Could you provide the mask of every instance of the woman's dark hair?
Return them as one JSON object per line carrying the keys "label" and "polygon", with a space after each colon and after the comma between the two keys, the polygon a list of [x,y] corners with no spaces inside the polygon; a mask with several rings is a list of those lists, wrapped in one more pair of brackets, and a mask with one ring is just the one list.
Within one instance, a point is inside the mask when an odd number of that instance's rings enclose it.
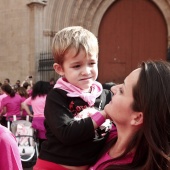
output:
{"label": "woman's dark hair", "polygon": [[28,94],[25,88],[23,87],[19,87],[17,90],[18,94],[22,97],[28,98]]}
{"label": "woman's dark hair", "polygon": [[33,86],[32,93],[31,95],[32,99],[34,99],[38,96],[43,96],[47,94],[48,94],[48,93],[50,89],[50,83],[45,81],[40,81],[36,82]]}
{"label": "woman's dark hair", "polygon": [[[170,168],[170,63],[163,61],[150,61],[146,62],[143,62],[141,66],[141,71],[136,85],[134,86],[133,91],[134,102],[132,105],[133,111],[139,111],[143,112],[143,124],[140,130],[135,134],[125,152],[119,157],[105,162],[97,168],[99,170],[104,165],[108,163],[108,167],[104,170],[169,170]],[[124,165],[113,165],[115,160],[119,160],[125,156],[132,148],[136,149],[132,163]],[[115,137],[111,144],[111,146],[115,143],[116,139]]]}
{"label": "woman's dark hair", "polygon": [[23,86],[25,89],[29,88],[27,87],[31,85],[27,82],[24,82]]}
{"label": "woman's dark hair", "polygon": [[8,78],[6,78],[5,81],[8,81],[6,82],[10,83],[10,79]]}
{"label": "woman's dark hair", "polygon": [[14,97],[15,96],[15,92],[9,84],[3,84],[1,87],[1,89],[11,97]]}

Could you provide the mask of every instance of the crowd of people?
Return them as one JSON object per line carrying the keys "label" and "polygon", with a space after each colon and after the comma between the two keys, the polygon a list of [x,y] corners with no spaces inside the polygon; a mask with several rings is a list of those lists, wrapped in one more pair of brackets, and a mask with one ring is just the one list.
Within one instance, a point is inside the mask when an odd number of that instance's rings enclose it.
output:
{"label": "crowd of people", "polygon": [[[13,116],[16,116],[16,121],[17,120],[28,120],[32,123],[32,127],[36,130],[37,137],[35,138],[39,140],[39,149],[40,151],[41,143],[44,139],[45,141],[45,130],[43,122],[44,120],[44,111],[46,95],[52,87],[53,86],[49,83],[51,82],[43,81],[38,81],[34,83],[33,84],[32,79],[28,78],[30,79],[25,80],[21,83],[17,80],[15,85],[12,86],[9,79],[5,79],[3,84],[0,84],[0,125],[1,123],[0,129],[3,129],[2,130],[2,138],[0,138],[0,143],[4,141],[7,134],[7,139],[11,139],[11,146],[9,141],[7,146],[5,146],[3,142],[2,145],[6,147],[6,149],[11,149],[7,147],[11,147],[14,147],[14,151],[16,150],[17,144],[14,144],[15,136],[8,131],[5,127],[11,130],[11,127],[12,123],[15,119]],[[10,152],[11,156],[10,170],[16,169],[17,170],[17,165],[19,170],[21,165],[16,162],[18,158],[17,153],[13,153],[13,151]],[[0,169],[8,169],[6,166],[1,164],[2,159],[0,156]],[[9,157],[7,158],[10,162],[9,153],[7,153],[7,154],[5,154]],[[27,119],[27,116],[29,116],[29,119]],[[15,157],[17,158],[15,161]],[[13,166],[11,164],[12,162]],[[1,130],[0,131],[1,134]]]}
{"label": "crowd of people", "polygon": [[[3,84],[1,88],[5,96],[1,101],[1,115],[7,115],[11,108],[15,108],[12,104],[8,104],[7,100],[12,99],[20,102],[20,110],[25,109],[26,113],[33,117],[32,125],[39,133],[42,140],[40,153],[33,170],[126,170],[170,170],[170,88],[169,84],[170,78],[170,63],[161,60],[157,61],[147,61],[143,62],[133,71],[127,76],[122,84],[117,85],[111,82],[106,85],[107,89],[103,89],[102,84],[96,80],[98,75],[98,42],[96,37],[89,31],[79,26],[73,26],[64,28],[55,34],[52,45],[52,49],[55,63],[53,65],[55,72],[61,76],[57,81],[55,85],[49,85],[49,82],[38,81],[33,86],[31,93],[25,88],[26,92],[19,87],[16,91],[9,85]],[[15,157],[10,165],[14,164],[15,168],[20,170],[21,166],[18,151],[6,153],[6,159],[11,155]],[[0,125],[0,135],[2,133],[12,139],[13,143],[8,143],[8,147],[17,147],[12,134]],[[6,142],[4,137],[0,137],[0,148]],[[0,168],[2,159],[0,155]],[[17,105],[16,110],[20,113]],[[13,170],[10,167],[5,169]],[[5,148],[2,152],[7,152]]]}

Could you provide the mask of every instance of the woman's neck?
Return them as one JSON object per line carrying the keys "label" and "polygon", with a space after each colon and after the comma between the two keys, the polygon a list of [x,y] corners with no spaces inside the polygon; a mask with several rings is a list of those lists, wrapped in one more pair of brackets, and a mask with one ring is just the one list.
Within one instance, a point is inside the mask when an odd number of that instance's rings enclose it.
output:
{"label": "woman's neck", "polygon": [[123,143],[116,141],[116,143],[111,147],[109,151],[109,155],[113,158],[115,158],[119,156],[124,152],[126,148],[126,144],[124,143]]}
{"label": "woman's neck", "polygon": [[[119,130],[118,132],[118,135],[117,140],[114,145],[110,148],[109,153],[109,155],[113,158],[115,158],[119,156],[124,153],[125,149],[126,150],[134,135],[134,133],[131,133],[132,131],[128,131],[131,132],[129,134],[127,130],[126,132],[125,130],[122,134]],[[134,148],[133,150],[130,151],[133,152]]]}

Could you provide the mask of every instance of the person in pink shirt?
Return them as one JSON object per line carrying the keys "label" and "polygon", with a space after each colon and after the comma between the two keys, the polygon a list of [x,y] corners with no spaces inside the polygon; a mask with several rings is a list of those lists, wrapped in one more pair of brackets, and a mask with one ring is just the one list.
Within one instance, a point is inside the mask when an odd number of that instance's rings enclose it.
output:
{"label": "person in pink shirt", "polygon": [[1,125],[0,126],[0,152],[1,150],[0,159],[0,170],[21,170],[23,169],[22,166],[19,151],[16,140],[12,133],[5,127]]}
{"label": "person in pink shirt", "polygon": [[[19,87],[17,90],[17,95],[18,93],[21,97],[23,103],[28,97],[29,96],[25,88],[23,87]],[[24,120],[25,118],[28,114],[23,108],[22,112],[22,116]]]}
{"label": "person in pink shirt", "polygon": [[34,77],[30,76],[27,76],[25,80],[21,83],[21,87],[24,87],[26,90],[29,96],[31,96],[33,84],[33,79],[32,78]]}
{"label": "person in pink shirt", "polygon": [[[32,126],[32,127],[38,131],[38,137],[40,142],[40,146],[41,148],[41,143],[46,139],[45,134],[44,119],[44,110],[46,99],[47,93],[48,93],[50,89],[50,85],[49,82],[41,81],[37,81],[33,86],[33,88],[31,96],[25,100],[22,104],[22,108],[25,109],[28,114],[33,117]],[[32,106],[33,114],[33,116],[29,108],[29,106]]]}
{"label": "person in pink shirt", "polygon": [[0,113],[2,111],[1,108],[1,103],[2,99],[6,97],[7,96],[6,92],[5,94],[1,88],[2,84],[0,84]]}
{"label": "person in pink shirt", "polygon": [[146,61],[148,62],[143,62],[139,68],[133,71],[125,78],[124,83],[112,87],[111,90],[114,94],[110,103],[106,105],[103,112],[108,115],[115,125],[110,132],[110,136],[107,143],[106,142],[105,147],[101,153],[97,162],[88,169],[91,170],[170,170],[170,84],[169,86],[170,78],[170,63],[163,61]]}
{"label": "person in pink shirt", "polygon": [[[0,114],[1,114],[2,119],[1,123],[3,124],[1,125],[7,126],[7,122],[8,118],[14,115],[15,115],[19,117],[21,117],[21,104],[22,100],[20,95],[16,94],[15,93],[11,86],[8,84],[3,84],[1,87],[4,92],[7,96],[6,97],[2,99],[1,104],[1,109],[2,109]],[[10,118],[10,121],[14,120],[12,119],[14,118]],[[21,118],[17,118],[19,119]]]}
{"label": "person in pink shirt", "polygon": [[4,94],[3,93],[2,88],[1,90],[2,83],[0,81],[0,95]]}

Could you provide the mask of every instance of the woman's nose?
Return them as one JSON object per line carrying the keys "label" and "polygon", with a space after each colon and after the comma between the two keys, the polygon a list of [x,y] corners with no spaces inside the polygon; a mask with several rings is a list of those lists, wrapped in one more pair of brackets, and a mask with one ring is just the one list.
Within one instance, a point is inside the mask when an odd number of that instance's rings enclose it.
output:
{"label": "woman's nose", "polygon": [[111,88],[112,93],[115,95],[117,91],[117,85],[113,86]]}

